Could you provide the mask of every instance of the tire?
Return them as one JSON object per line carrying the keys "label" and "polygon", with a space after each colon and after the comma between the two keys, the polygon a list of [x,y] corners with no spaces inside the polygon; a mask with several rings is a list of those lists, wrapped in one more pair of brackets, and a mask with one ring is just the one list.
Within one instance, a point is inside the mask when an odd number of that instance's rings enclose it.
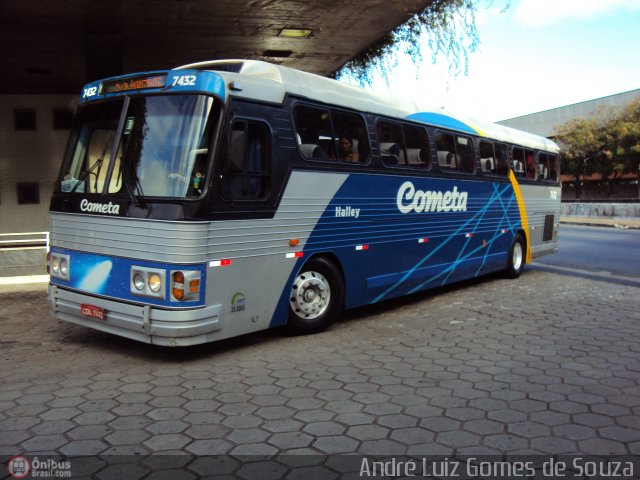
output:
{"label": "tire", "polygon": [[315,333],[326,329],[337,318],[343,307],[344,282],[341,274],[334,264],[325,258],[320,257],[311,259],[303,268],[294,280],[289,299],[289,312],[288,327],[293,333],[300,334]]}
{"label": "tire", "polygon": [[509,278],[514,279],[519,277],[524,269],[526,248],[524,239],[520,233],[518,233],[513,240],[509,253],[507,269],[505,271],[505,275]]}

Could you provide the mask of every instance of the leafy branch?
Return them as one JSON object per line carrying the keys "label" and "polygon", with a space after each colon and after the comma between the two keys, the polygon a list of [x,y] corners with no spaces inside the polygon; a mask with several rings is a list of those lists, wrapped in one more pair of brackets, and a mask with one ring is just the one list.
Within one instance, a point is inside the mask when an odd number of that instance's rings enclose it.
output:
{"label": "leafy branch", "polygon": [[[406,55],[418,67],[424,60],[424,45],[431,53],[431,59],[434,64],[439,55],[443,55],[449,60],[449,73],[454,76],[468,72],[469,55],[477,50],[480,41],[475,23],[476,6],[473,0],[435,0],[423,10],[415,14],[405,23],[399,26],[378,40],[366,50],[357,55],[330,76],[334,78],[349,76],[362,85],[371,84],[376,71],[386,79],[398,64],[398,53]],[[503,11],[510,7],[508,3]]]}

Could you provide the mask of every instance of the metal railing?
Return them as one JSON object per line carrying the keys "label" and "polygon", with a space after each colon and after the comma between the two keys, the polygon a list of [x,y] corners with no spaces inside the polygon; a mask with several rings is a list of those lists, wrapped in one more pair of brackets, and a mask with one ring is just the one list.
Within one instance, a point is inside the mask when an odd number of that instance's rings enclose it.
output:
{"label": "metal railing", "polygon": [[22,233],[0,233],[0,250],[19,250],[40,249],[44,248],[49,252],[49,232],[26,232]]}

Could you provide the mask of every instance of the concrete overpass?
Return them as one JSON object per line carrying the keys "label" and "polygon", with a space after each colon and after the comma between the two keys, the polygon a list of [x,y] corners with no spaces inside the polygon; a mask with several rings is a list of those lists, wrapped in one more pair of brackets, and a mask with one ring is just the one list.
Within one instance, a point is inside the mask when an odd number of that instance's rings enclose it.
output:
{"label": "concrete overpass", "polygon": [[87,81],[132,71],[161,69],[202,60],[226,58],[244,58],[263,59],[322,75],[331,73],[387,33],[430,4],[432,0],[214,0],[112,0],[106,3],[87,0],[3,0],[0,4],[0,57],[3,63],[0,79],[0,93],[75,93]]}

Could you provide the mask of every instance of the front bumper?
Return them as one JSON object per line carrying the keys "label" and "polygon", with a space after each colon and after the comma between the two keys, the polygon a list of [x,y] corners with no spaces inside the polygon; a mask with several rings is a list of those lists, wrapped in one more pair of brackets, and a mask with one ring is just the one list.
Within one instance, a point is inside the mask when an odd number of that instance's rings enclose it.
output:
{"label": "front bumper", "polygon": [[[222,328],[221,305],[214,305],[188,310],[164,310],[147,305],[137,305],[95,297],[69,290],[50,284],[48,288],[47,301],[50,315],[61,320],[147,343],[166,346],[187,346],[214,341]],[[104,321],[81,316],[81,304],[96,304],[105,310]]]}

